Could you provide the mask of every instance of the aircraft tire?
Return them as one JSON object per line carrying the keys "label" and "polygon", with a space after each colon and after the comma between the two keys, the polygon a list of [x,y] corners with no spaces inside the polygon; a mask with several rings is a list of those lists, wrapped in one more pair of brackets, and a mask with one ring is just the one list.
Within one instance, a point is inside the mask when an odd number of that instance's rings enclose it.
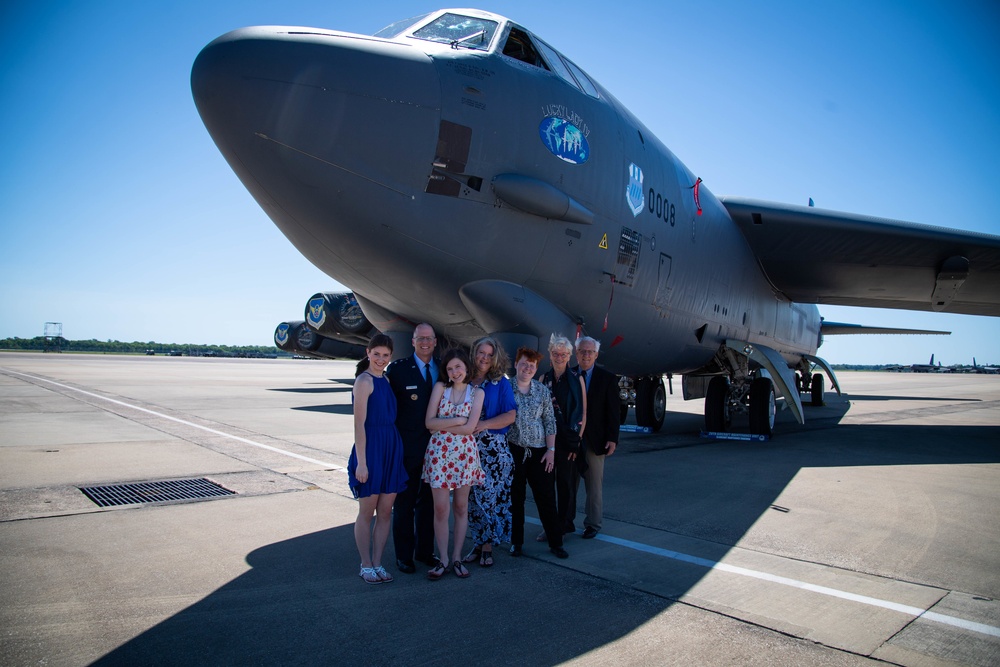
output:
{"label": "aircraft tire", "polygon": [[754,379],[751,383],[749,397],[749,413],[750,431],[752,435],[763,435],[770,436],[773,432],[776,411],[774,387],[770,378],[760,377]]}
{"label": "aircraft tire", "polygon": [[811,405],[816,406],[821,406],[825,404],[824,397],[824,376],[819,373],[813,375],[811,385]]}
{"label": "aircraft tire", "polygon": [[636,425],[652,428],[655,433],[661,429],[665,419],[666,407],[666,390],[662,378],[644,377],[636,380]]}
{"label": "aircraft tire", "polygon": [[706,432],[727,432],[730,426],[731,418],[728,407],[729,381],[725,376],[715,376],[709,383],[706,394],[704,411]]}

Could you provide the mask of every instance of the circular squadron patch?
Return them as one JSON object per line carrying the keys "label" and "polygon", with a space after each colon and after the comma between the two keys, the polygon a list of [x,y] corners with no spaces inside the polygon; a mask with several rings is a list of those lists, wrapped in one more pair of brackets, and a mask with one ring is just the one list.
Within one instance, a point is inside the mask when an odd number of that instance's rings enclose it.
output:
{"label": "circular squadron patch", "polygon": [[557,157],[571,164],[584,164],[589,157],[589,144],[582,131],[569,121],[558,117],[547,117],[542,120],[539,126],[539,134],[543,143],[550,152]]}

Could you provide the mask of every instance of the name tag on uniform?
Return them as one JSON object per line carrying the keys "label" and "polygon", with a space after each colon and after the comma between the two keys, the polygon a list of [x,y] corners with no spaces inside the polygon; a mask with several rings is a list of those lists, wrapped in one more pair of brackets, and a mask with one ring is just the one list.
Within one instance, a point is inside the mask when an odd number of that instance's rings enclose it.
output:
{"label": "name tag on uniform", "polygon": [[413,385],[411,386],[406,386],[405,389],[408,390],[415,390],[419,387],[417,385]]}

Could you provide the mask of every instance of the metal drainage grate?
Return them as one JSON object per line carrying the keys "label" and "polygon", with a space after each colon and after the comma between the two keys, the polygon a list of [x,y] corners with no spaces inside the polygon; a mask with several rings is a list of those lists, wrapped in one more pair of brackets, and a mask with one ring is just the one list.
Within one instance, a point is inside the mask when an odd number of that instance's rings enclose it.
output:
{"label": "metal drainage grate", "polygon": [[135,483],[88,487],[80,487],[81,491],[96,504],[101,507],[195,499],[232,495],[236,495],[234,492],[204,478],[193,479]]}

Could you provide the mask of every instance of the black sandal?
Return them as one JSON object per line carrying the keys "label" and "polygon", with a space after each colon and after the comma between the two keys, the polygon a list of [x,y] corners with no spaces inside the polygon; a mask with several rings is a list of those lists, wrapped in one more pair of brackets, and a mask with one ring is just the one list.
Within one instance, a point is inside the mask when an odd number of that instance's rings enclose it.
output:
{"label": "black sandal", "polygon": [[480,559],[480,556],[482,552],[482,546],[475,546],[462,560],[463,563],[471,563],[475,562]]}
{"label": "black sandal", "polygon": [[494,564],[493,557],[493,550],[487,551],[481,551],[481,556],[479,560],[479,565],[482,567],[490,567]]}
{"label": "black sandal", "polygon": [[454,572],[459,578],[466,578],[470,576],[470,572],[468,570],[460,560],[455,560],[451,565]]}
{"label": "black sandal", "polygon": [[428,571],[427,576],[432,581],[440,579],[450,568],[439,559],[434,566]]}

